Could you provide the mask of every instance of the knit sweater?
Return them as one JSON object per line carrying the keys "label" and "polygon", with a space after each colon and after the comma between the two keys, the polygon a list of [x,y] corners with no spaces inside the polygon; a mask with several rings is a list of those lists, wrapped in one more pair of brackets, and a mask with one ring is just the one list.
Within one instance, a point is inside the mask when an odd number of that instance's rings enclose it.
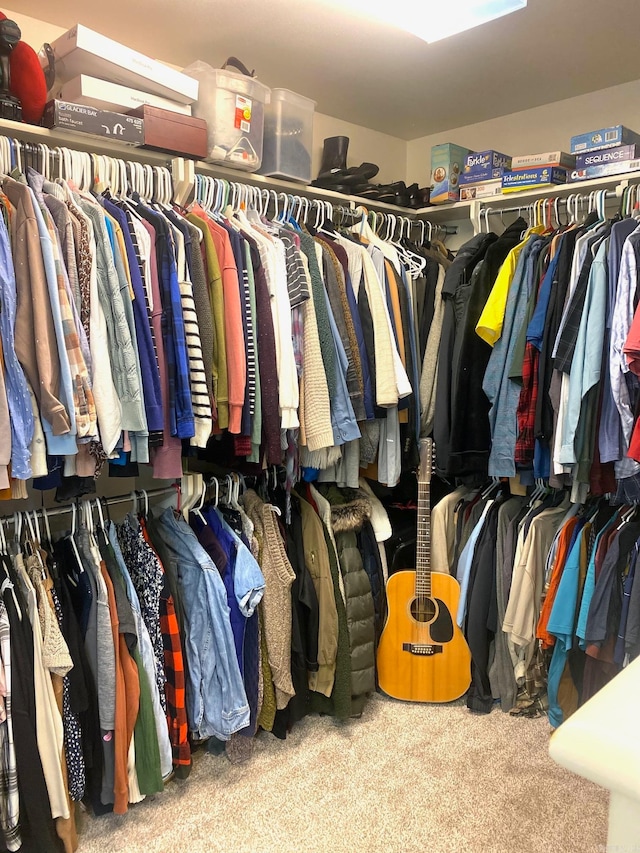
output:
{"label": "knit sweater", "polygon": [[324,295],[324,283],[317,260],[314,240],[308,234],[300,233],[301,248],[308,261],[311,280],[311,290],[314,300],[321,351],[330,397],[335,396],[337,385],[336,370],[337,370],[335,346],[329,321],[328,311]]}
{"label": "knit sweater", "polygon": [[[303,374],[301,380],[300,411],[301,433],[301,443],[307,446],[309,450],[313,451],[332,446],[334,441],[331,419],[330,401],[326,375],[321,353],[314,299],[312,293],[309,299],[302,305],[304,330]],[[307,258],[303,255],[305,266],[308,270]]]}
{"label": "knit sweater", "polygon": [[261,569],[266,582],[262,610],[268,655],[276,697],[277,709],[285,708],[295,692],[291,677],[291,635],[292,613],[291,586],[295,578],[295,573],[287,557],[283,542],[275,521],[273,507],[262,502],[254,490],[248,490],[244,497],[245,510],[255,526],[255,533],[261,544]]}

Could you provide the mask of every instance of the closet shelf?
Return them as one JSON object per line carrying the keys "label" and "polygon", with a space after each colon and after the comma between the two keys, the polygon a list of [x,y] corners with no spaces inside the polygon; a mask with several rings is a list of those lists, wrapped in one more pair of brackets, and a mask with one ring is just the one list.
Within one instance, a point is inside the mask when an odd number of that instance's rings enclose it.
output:
{"label": "closet shelf", "polygon": [[616,191],[620,196],[625,185],[640,182],[640,171],[588,180],[550,186],[527,191],[509,193],[491,198],[474,201],[465,201],[419,209],[415,213],[420,218],[425,217],[435,223],[453,222],[469,219],[474,209],[499,211],[506,208],[526,207],[540,199],[561,197],[565,198],[572,194],[587,195],[592,192],[603,190]]}
{"label": "closet shelf", "polygon": [[[640,181],[640,171],[574,183],[555,185],[534,190],[512,193],[483,200],[458,202],[415,209],[411,209],[335,192],[308,185],[304,185],[210,164],[203,161],[195,161],[195,168],[199,173],[292,195],[323,199],[336,206],[357,206],[410,218],[425,219],[435,224],[457,223],[469,220],[480,210],[489,209],[499,211],[504,208],[525,207],[539,199],[561,197],[566,197],[572,194],[587,195],[591,192],[601,190],[616,190],[619,195],[626,184]],[[172,154],[138,147],[112,139],[75,133],[60,129],[51,129],[0,119],[0,134],[26,141],[45,144],[54,148],[58,146],[134,160],[153,165],[169,165]]]}
{"label": "closet shelf", "polygon": [[[93,136],[61,129],[51,129],[0,119],[0,134],[29,142],[46,144],[49,148],[62,147],[160,166],[168,166],[172,157],[180,156],[139,147],[106,137]],[[216,165],[201,161],[193,161],[198,173],[288,194],[323,199],[336,206],[360,205],[369,209],[415,218],[420,211],[323,189]],[[425,215],[433,208],[427,208],[420,212]]]}

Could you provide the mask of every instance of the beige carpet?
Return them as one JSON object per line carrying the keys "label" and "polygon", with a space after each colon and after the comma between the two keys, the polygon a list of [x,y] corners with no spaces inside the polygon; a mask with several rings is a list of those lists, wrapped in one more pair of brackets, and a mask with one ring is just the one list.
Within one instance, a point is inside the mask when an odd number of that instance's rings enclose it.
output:
{"label": "beige carpet", "polygon": [[607,793],[558,767],[548,756],[549,725],[546,718],[531,720],[510,718],[497,709],[487,716],[471,715],[461,703],[445,706],[409,705],[376,696],[369,701],[362,719],[340,724],[329,718],[311,717],[299,723],[284,743],[263,732],[257,739],[251,760],[234,766],[223,756],[198,755],[188,782],[171,782],[165,792],[134,807],[124,817],[82,818],[79,853],[203,853],[214,850],[229,853],[378,853],[601,853],[606,843]]}

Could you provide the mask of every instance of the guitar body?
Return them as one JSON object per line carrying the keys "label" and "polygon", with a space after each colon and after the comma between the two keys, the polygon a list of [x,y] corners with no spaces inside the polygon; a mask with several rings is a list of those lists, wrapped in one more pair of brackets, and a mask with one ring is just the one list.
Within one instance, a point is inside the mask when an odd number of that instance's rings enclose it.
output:
{"label": "guitar body", "polygon": [[471,656],[465,639],[455,620],[460,596],[460,586],[453,576],[436,572],[430,573],[430,595],[416,594],[416,571],[401,571],[390,575],[387,585],[388,615],[378,648],[377,661],[379,685],[386,694],[396,699],[420,702],[450,702],[462,696],[470,685],[470,670]]}

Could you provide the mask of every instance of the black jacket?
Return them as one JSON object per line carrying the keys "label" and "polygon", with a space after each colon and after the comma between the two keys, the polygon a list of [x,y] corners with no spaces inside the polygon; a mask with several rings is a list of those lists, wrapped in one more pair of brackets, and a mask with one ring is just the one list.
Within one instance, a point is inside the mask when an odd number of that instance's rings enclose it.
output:
{"label": "black jacket", "polygon": [[451,384],[456,336],[462,313],[460,306],[456,306],[456,295],[459,289],[469,282],[476,266],[484,256],[489,246],[498,239],[494,233],[476,235],[460,248],[455,259],[445,274],[442,297],[445,301],[443,325],[438,357],[438,368],[436,388],[436,399],[433,436],[436,444],[436,472],[445,479],[451,476],[450,451],[450,442],[453,408],[452,389]]}
{"label": "black jacket", "polygon": [[488,344],[477,335],[475,329],[501,267],[510,251],[521,241],[521,237],[528,224],[519,217],[495,242],[488,246],[483,261],[476,266],[477,274],[472,276],[469,285],[461,283],[455,297],[461,320],[457,325],[452,366],[452,388],[449,460],[449,472],[451,476],[464,477],[476,475],[482,480],[486,476],[491,440],[489,420],[489,402],[482,388],[483,379],[492,349]]}

